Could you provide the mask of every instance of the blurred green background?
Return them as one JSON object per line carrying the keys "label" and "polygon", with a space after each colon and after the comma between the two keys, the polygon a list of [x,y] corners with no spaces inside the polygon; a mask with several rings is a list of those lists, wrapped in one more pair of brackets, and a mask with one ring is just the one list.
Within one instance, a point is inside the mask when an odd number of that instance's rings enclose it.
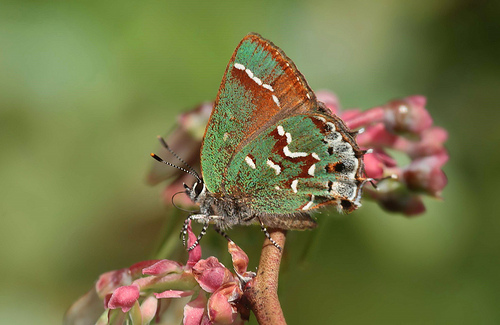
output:
{"label": "blurred green background", "polygon": [[[318,214],[319,228],[312,232],[291,232],[280,284],[280,296],[289,324],[317,323],[370,324],[500,324],[500,219],[496,203],[498,192],[499,141],[500,37],[498,2],[488,1],[273,1],[63,1],[0,1],[0,240],[0,324],[59,324],[68,305],[89,289],[101,273],[152,257],[172,222],[167,222],[167,213],[160,198],[162,186],[150,187],[143,180],[152,163],[149,153],[157,147],[156,134],[164,134],[175,122],[175,115],[203,101],[214,99],[227,62],[240,39],[250,31],[259,32],[285,50],[304,74],[313,89],[329,88],[338,94],[344,107],[370,108],[394,98],[415,94],[425,95],[436,124],[449,129],[450,162],[444,168],[450,180],[442,202],[426,199],[427,214],[411,219],[386,213],[373,203],[365,203],[363,209],[345,218],[326,213]],[[250,255],[253,268],[257,265],[262,236],[258,228],[238,228],[229,232]],[[210,232],[206,244],[205,255],[218,250],[217,256],[225,256],[223,239]]]}

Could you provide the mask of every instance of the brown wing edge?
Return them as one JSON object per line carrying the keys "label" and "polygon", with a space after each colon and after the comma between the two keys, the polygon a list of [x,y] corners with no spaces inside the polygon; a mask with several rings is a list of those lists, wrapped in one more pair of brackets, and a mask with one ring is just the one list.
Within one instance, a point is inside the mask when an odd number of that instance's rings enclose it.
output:
{"label": "brown wing edge", "polygon": [[270,228],[274,228],[288,230],[302,230],[313,229],[317,227],[316,221],[312,218],[310,214],[305,212],[298,212],[284,215],[264,214],[259,214],[258,216],[266,227]]}

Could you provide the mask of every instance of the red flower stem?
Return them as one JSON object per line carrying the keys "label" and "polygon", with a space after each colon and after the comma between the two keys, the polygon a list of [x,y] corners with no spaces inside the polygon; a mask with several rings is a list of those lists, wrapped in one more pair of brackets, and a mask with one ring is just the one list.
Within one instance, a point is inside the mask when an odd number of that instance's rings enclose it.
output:
{"label": "red flower stem", "polygon": [[277,325],[286,324],[279,300],[277,291],[278,287],[278,280],[280,264],[285,243],[286,237],[286,231],[278,229],[269,229],[269,233],[271,237],[282,249],[280,252],[266,237],[263,246],[257,274],[250,286],[248,286],[244,293],[251,309],[255,315],[259,324],[270,324]]}

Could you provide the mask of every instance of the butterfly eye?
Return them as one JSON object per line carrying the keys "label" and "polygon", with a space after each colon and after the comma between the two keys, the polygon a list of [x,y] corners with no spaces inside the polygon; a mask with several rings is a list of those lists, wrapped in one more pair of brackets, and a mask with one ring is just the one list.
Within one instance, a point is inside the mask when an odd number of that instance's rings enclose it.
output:
{"label": "butterfly eye", "polygon": [[204,188],[204,184],[203,183],[199,183],[197,181],[193,187],[193,190],[195,194],[196,198],[197,197],[202,193]]}

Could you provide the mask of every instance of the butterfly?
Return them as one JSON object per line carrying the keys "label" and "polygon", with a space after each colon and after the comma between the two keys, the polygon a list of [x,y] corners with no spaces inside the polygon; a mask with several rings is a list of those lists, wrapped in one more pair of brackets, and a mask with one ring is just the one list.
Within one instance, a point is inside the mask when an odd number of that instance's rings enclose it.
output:
{"label": "butterfly", "polygon": [[368,179],[364,177],[363,151],[358,146],[355,139],[357,133],[350,130],[340,118],[330,112],[323,103],[319,102],[303,76],[282,50],[256,33],[251,33],[243,38],[234,52],[227,66],[205,133],[201,150],[201,160],[202,178],[193,171],[197,180],[192,186],[184,185],[187,194],[200,208],[200,212],[187,217],[183,231],[184,244],[188,224],[191,219],[205,224],[196,242],[187,250],[193,250],[211,223],[219,233],[236,225],[260,224],[267,237],[279,248],[269,235],[265,227],[284,229],[308,229],[316,226],[316,222],[311,216],[311,212],[321,207],[333,205],[341,212],[349,213],[359,207],[363,186]]}

